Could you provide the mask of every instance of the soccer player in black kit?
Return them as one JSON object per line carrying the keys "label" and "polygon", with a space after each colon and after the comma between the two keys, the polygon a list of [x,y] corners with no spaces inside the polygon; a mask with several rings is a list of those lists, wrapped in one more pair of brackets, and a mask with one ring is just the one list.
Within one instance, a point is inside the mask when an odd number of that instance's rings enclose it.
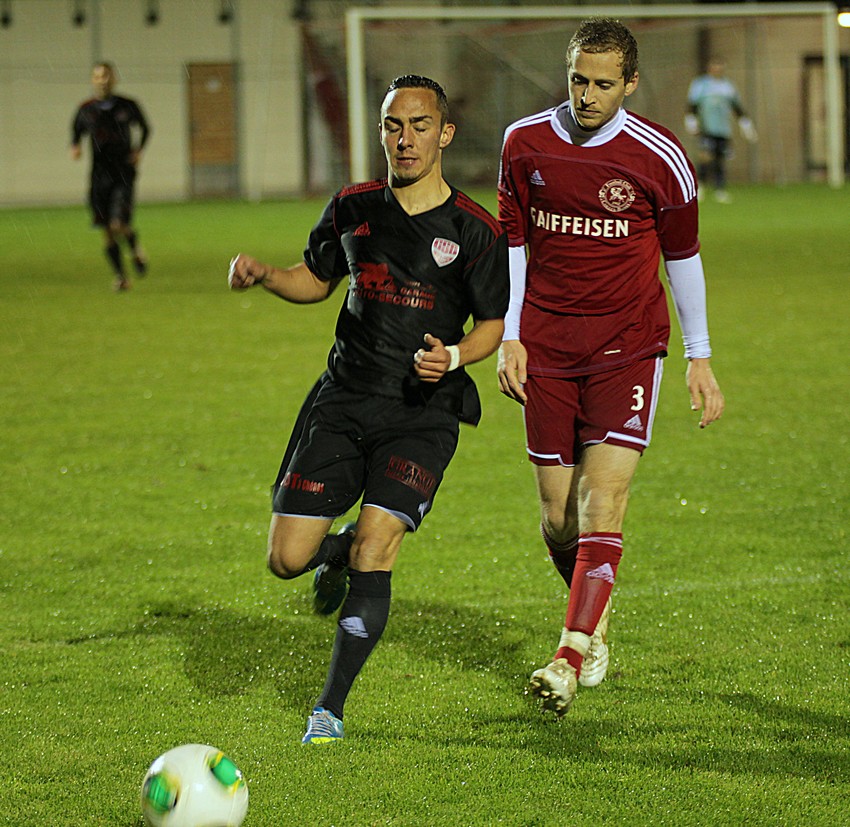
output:
{"label": "soccer player in black kit", "polygon": [[[77,111],[72,126],[71,157],[76,161],[81,157],[81,143],[84,133],[91,137],[92,161],[89,200],[95,225],[103,228],[106,254],[115,276],[115,290],[122,291],[130,288],[118,241],[123,240],[129,247],[134,267],[138,275],[145,276],[147,264],[132,223],[134,200],[134,186],[139,159],[150,134],[149,126],[137,101],[112,94],[116,71],[110,63],[98,63],[92,70],[92,83],[95,96],[81,105]],[[134,130],[139,131],[138,139],[134,139]]]}
{"label": "soccer player in black kit", "polygon": [[[273,574],[288,580],[313,569],[316,610],[330,614],[342,603],[327,681],[309,718],[303,744],[334,743],[343,737],[343,707],[352,684],[383,632],[389,615],[391,571],[406,532],[416,530],[429,509],[458,441],[459,421],[477,424],[481,411],[476,387],[462,367],[490,356],[500,343],[509,296],[506,238],[494,217],[442,178],[441,155],[454,136],[444,90],[431,79],[410,75],[392,81],[381,105],[380,137],[388,164],[388,178],[344,187],[331,199],[310,235],[303,262],[283,270],[240,254],[232,260],[228,279],[232,290],[259,285],[290,302],[309,303],[326,299],[343,279],[347,286],[326,371],[308,397],[294,430],[275,495],[268,544],[268,564]],[[346,526],[340,534],[326,536],[334,521],[363,497],[356,526]],[[466,334],[463,327],[471,316],[473,324]]]}

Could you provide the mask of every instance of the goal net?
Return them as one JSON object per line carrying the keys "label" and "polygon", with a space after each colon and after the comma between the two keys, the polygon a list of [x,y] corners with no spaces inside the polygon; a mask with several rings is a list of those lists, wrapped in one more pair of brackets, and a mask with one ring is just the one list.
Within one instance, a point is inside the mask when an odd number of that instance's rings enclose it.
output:
{"label": "goal net", "polygon": [[385,163],[377,137],[378,107],[389,80],[411,72],[432,77],[445,87],[458,133],[443,160],[446,177],[458,186],[493,185],[496,179],[503,129],[516,119],[556,104],[566,98],[565,48],[580,19],[591,16],[616,17],[631,27],[640,49],[640,84],[627,107],[675,130],[695,158],[697,141],[685,133],[683,123],[689,81],[702,72],[710,56],[721,58],[759,132],[759,142],[750,145],[736,135],[729,171],[731,181],[780,183],[815,179],[838,186],[844,181],[846,62],[841,60],[834,5],[822,2],[599,6],[376,6],[352,7],[336,3],[324,4],[326,16],[308,23],[314,40],[337,67],[344,53],[346,72],[340,79],[347,103],[347,142],[338,148],[349,160],[347,174],[354,181],[385,174]]}

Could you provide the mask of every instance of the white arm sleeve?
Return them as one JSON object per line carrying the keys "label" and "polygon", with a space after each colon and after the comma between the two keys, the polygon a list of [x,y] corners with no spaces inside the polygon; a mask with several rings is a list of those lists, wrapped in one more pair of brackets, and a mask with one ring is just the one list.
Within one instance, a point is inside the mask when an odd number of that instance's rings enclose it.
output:
{"label": "white arm sleeve", "polygon": [[687,359],[711,357],[711,351],[707,319],[706,293],[703,267],[700,255],[698,253],[692,257],[684,260],[665,261],[665,267],[677,315],[682,332],[685,355]]}
{"label": "white arm sleeve", "polygon": [[509,247],[510,300],[508,311],[505,318],[505,328],[503,340],[520,340],[520,318],[524,300],[526,281],[526,267],[527,263],[525,246]]}

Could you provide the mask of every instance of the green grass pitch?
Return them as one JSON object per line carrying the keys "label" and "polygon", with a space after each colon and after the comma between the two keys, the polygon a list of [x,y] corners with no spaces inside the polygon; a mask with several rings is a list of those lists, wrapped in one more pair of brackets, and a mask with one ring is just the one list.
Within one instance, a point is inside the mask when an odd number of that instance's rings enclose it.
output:
{"label": "green grass pitch", "polygon": [[[243,769],[251,789],[247,826],[460,827],[578,825],[834,825],[846,823],[850,809],[850,583],[847,570],[850,259],[850,191],[797,185],[785,189],[739,188],[730,206],[705,203],[701,226],[716,370],[729,404],[724,420],[701,433],[688,404],[678,332],[674,334],[652,446],[641,462],[632,496],[612,621],[612,666],[601,687],[581,690],[570,714],[559,724],[541,715],[523,691],[529,673],[553,654],[565,609],[564,589],[545,559],[519,408],[496,392],[494,358],[473,369],[485,404],[482,425],[463,432],[460,448],[423,530],[406,540],[394,577],[394,605],[384,638],[356,684],[346,710],[346,742],[331,748],[303,748],[299,741],[311,703],[323,682],[335,623],[311,614],[308,578],[279,582],[264,569],[269,490],[295,411],[325,361],[341,293],[319,306],[293,307],[258,290],[237,295],[226,290],[227,261],[239,250],[285,265],[297,261],[322,201],[140,206],[136,221],[151,260],[150,275],[128,294],[113,294],[98,236],[81,208],[0,211],[0,434],[0,824],[16,827],[140,826],[139,785],[152,758],[178,744],[200,740],[222,747]],[[492,209],[493,193],[477,193]]]}

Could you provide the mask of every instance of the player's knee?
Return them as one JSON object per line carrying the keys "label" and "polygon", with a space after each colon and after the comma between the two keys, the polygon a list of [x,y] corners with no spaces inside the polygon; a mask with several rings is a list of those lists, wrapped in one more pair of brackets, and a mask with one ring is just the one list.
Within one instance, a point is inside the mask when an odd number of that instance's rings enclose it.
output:
{"label": "player's knee", "polygon": [[557,510],[551,512],[544,509],[541,522],[547,536],[556,543],[561,544],[567,542],[578,535],[578,522],[575,515],[567,514]]}
{"label": "player's knee", "polygon": [[304,569],[303,565],[296,566],[292,564],[281,545],[274,542],[270,539],[267,556],[267,565],[270,571],[276,576],[282,579],[291,579],[300,575]]}
{"label": "player's knee", "polygon": [[560,496],[553,498],[541,492],[541,521],[548,535],[557,542],[563,542],[575,536],[578,530],[576,507],[575,500],[571,497]]}

